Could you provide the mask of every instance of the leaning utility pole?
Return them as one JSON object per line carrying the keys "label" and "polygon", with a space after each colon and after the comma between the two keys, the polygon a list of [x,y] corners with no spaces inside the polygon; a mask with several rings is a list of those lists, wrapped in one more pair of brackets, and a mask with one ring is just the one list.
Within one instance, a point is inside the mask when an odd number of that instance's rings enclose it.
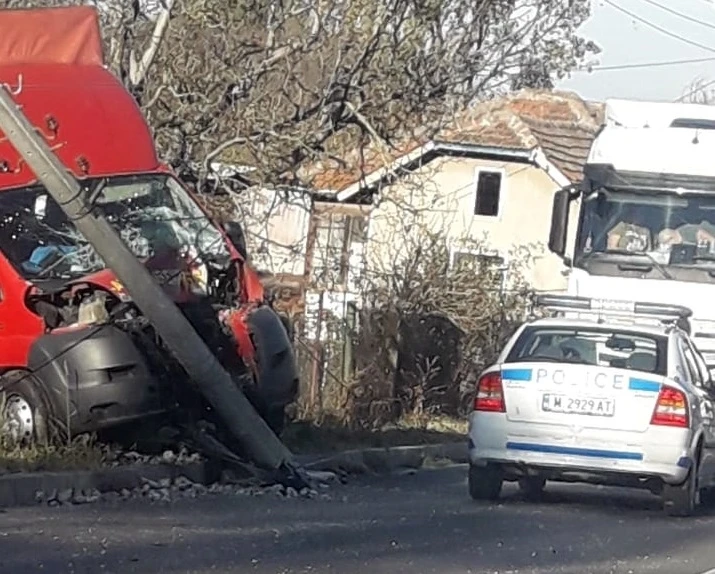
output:
{"label": "leaning utility pole", "polygon": [[85,200],[87,192],[63,165],[17,105],[7,90],[0,83],[0,130],[20,154],[50,194],[121,282],[135,303],[152,324],[169,349],[223,420],[231,432],[258,466],[271,471],[282,470],[293,473],[295,469],[291,453],[259,415],[189,322],[156,282],[142,263],[136,258],[106,219],[90,210]]}

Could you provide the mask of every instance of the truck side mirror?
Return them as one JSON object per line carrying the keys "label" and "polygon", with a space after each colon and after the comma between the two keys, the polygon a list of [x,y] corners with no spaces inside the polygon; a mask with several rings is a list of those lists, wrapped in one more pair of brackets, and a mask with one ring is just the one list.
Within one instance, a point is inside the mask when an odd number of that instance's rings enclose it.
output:
{"label": "truck side mirror", "polygon": [[238,222],[233,221],[229,221],[224,224],[224,230],[229,239],[242,257],[246,260],[248,256],[245,237],[242,227]]}
{"label": "truck side mirror", "polygon": [[567,238],[569,209],[571,198],[570,191],[565,188],[556,192],[553,199],[551,225],[548,247],[550,251],[562,257],[565,255]]}

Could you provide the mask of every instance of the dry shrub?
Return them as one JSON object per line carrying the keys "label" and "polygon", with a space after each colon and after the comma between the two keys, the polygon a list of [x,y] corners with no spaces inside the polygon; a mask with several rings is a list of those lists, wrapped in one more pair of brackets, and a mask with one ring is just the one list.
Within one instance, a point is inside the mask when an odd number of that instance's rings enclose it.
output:
{"label": "dry shrub", "polygon": [[[341,418],[344,424],[353,428],[381,428],[407,419],[418,425],[444,417],[462,417],[472,395],[477,376],[494,359],[514,329],[525,317],[532,295],[525,273],[532,262],[533,247],[528,246],[517,248],[508,255],[509,265],[496,267],[488,257],[478,255],[471,259],[454,260],[444,235],[424,232],[405,256],[392,266],[384,277],[371,276],[365,297],[355,344],[356,368],[352,381],[326,381],[328,399],[322,403],[324,409]],[[462,252],[485,253],[482,242],[468,239],[463,242]]]}

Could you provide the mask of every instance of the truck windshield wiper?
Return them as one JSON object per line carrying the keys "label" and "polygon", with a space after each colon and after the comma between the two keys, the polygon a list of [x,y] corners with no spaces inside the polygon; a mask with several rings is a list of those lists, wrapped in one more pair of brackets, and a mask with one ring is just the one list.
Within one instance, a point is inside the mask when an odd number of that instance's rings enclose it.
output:
{"label": "truck windshield wiper", "polygon": [[[649,260],[649,264],[647,266],[649,269],[655,267],[665,279],[673,280],[674,278],[670,272],[650,253],[645,251],[608,250],[611,253],[616,253],[620,255],[627,255],[641,257],[645,257]],[[638,269],[640,263],[628,262],[620,262],[617,266],[621,269]]]}
{"label": "truck windshield wiper", "polygon": [[624,270],[631,270],[648,271],[652,268],[655,267],[663,277],[670,280],[675,279],[672,275],[651,253],[644,251],[629,251],[621,249],[610,249],[604,252],[593,251],[583,255],[582,260],[586,260],[594,256],[606,256],[609,254],[613,255],[643,257],[649,259],[647,264],[639,262],[627,261],[612,261],[617,264],[619,269]]}
{"label": "truck windshield wiper", "polygon": [[643,256],[644,255],[652,262],[655,267],[666,279],[673,280],[672,274],[660,263],[655,259],[652,254],[647,252],[643,252]]}

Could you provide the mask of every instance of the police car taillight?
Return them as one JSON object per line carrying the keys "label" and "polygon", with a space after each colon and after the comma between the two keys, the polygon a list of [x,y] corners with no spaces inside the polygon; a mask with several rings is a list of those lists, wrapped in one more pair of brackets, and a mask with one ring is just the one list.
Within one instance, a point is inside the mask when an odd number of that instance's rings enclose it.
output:
{"label": "police car taillight", "polygon": [[687,428],[689,425],[689,418],[687,400],[686,395],[680,390],[662,385],[651,421],[652,425],[679,427]]}
{"label": "police car taillight", "polygon": [[474,403],[474,410],[478,411],[497,412],[505,412],[505,406],[501,376],[499,372],[494,372],[483,375],[479,380],[477,386],[477,394]]}

